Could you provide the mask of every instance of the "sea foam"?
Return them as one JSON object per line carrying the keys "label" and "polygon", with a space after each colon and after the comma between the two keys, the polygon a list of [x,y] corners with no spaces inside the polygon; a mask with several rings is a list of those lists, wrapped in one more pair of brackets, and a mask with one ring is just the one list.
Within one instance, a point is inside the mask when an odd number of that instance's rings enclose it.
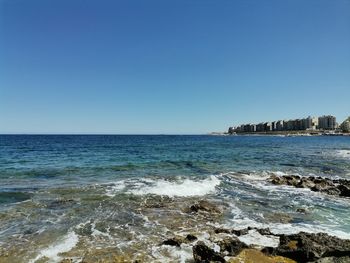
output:
{"label": "sea foam", "polygon": [[216,188],[220,183],[220,180],[215,176],[211,176],[208,178],[203,180],[195,181],[197,180],[186,179],[179,181],[174,182],[165,180],[159,180],[151,182],[149,185],[144,184],[140,185],[135,189],[130,190],[129,192],[136,195],[143,195],[150,194],[161,195],[165,195],[171,197],[180,196],[184,197],[193,196],[201,196],[215,192]]}
{"label": "sea foam", "polygon": [[79,238],[75,232],[71,231],[73,232],[70,232],[61,239],[48,247],[40,251],[39,255],[34,259],[28,262],[33,263],[40,259],[45,257],[49,259],[49,262],[58,262],[62,259],[59,255],[60,253],[64,253],[69,251],[73,248],[75,247],[79,240]]}

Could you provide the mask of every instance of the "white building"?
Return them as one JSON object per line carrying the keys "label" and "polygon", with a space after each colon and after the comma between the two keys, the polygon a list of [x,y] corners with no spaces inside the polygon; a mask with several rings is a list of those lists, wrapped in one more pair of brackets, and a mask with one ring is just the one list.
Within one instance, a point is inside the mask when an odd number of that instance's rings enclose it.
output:
{"label": "white building", "polygon": [[326,116],[325,115],[318,118],[318,128],[322,130],[333,130],[335,129],[337,125],[336,124],[336,117],[330,115]]}

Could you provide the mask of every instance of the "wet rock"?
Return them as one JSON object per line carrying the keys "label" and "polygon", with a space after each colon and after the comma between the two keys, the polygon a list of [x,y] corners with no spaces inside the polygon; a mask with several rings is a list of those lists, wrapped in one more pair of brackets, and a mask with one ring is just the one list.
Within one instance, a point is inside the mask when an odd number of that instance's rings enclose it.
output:
{"label": "wet rock", "polygon": [[263,216],[271,222],[276,223],[290,223],[293,219],[294,218],[290,215],[289,214],[276,212],[277,213],[272,213],[266,214]]}
{"label": "wet rock", "polygon": [[281,185],[286,184],[287,181],[286,178],[277,176],[276,175],[272,175],[270,178],[271,183],[275,184],[276,185]]}
{"label": "wet rock", "polygon": [[250,229],[246,228],[245,229],[235,230],[236,229],[231,230],[231,233],[237,236],[241,236],[242,235],[248,234],[248,233]]}
{"label": "wet rock", "polygon": [[47,207],[51,209],[57,209],[71,205],[75,203],[76,202],[72,199],[57,199],[53,201],[48,204]]}
{"label": "wet rock", "polygon": [[312,180],[306,178],[302,178],[297,184],[296,187],[301,188],[309,188],[309,189],[315,186],[315,185],[312,181]]}
{"label": "wet rock", "polygon": [[180,247],[183,242],[184,244],[184,239],[180,237],[174,237],[169,239],[168,239],[162,242],[162,246],[163,245],[175,246]]}
{"label": "wet rock", "polygon": [[301,232],[294,235],[280,235],[280,245],[271,253],[292,259],[298,262],[305,262],[314,261],[324,257],[341,257],[350,256],[350,240],[343,240],[336,237],[330,236],[324,233],[311,234],[309,233]]}
{"label": "wet rock", "polygon": [[182,243],[190,243],[198,239],[197,238],[197,237],[191,234],[188,234],[186,237],[176,236],[168,239],[162,242],[161,245],[165,245],[174,246],[180,247]]}
{"label": "wet rock", "polygon": [[279,256],[269,256],[258,250],[254,249],[244,249],[239,255],[229,261],[229,263],[240,263],[244,262],[245,263],[296,263],[294,260]]}
{"label": "wet rock", "polygon": [[185,240],[191,242],[197,240],[197,237],[191,234],[188,234],[185,239],[187,239]]}
{"label": "wet rock", "polygon": [[222,252],[226,252],[227,255],[231,256],[235,256],[239,254],[244,248],[248,248],[248,247],[245,243],[241,242],[238,238],[234,237],[227,237],[217,243],[220,247],[220,251]]}
{"label": "wet rock", "polygon": [[343,185],[339,185],[337,188],[340,192],[340,194],[338,195],[346,197],[350,197],[350,188],[347,186]]}
{"label": "wet rock", "polygon": [[340,195],[341,193],[341,192],[338,188],[334,187],[330,187],[326,189],[325,188],[324,192],[330,195]]}
{"label": "wet rock", "polygon": [[196,204],[190,206],[189,211],[192,212],[196,213],[202,211],[209,213],[220,214],[222,213],[221,209],[218,208],[217,205],[211,203],[205,200],[200,200],[199,202],[195,203]]}
{"label": "wet rock", "polygon": [[173,199],[167,196],[152,196],[145,198],[141,204],[142,207],[147,208],[163,208],[169,206],[173,201]]}
{"label": "wet rock", "polygon": [[326,258],[322,258],[315,261],[312,263],[349,263],[350,261],[350,257],[324,257]]}
{"label": "wet rock", "polygon": [[263,229],[256,229],[257,231],[258,232],[262,235],[273,235],[273,234],[270,230],[269,228],[265,228]]}
{"label": "wet rock", "polygon": [[216,234],[224,233],[229,234],[231,233],[231,230],[223,228],[215,228],[214,231]]}
{"label": "wet rock", "polygon": [[297,207],[296,212],[305,214],[306,212],[307,214],[307,209],[303,208],[298,208]]}
{"label": "wet rock", "polygon": [[325,189],[320,186],[315,184],[314,186],[309,189],[315,192],[319,192]]}
{"label": "wet rock", "polygon": [[293,186],[299,188],[307,188],[313,191],[318,192],[322,192],[331,195],[339,196],[344,197],[350,197],[350,180],[342,179],[336,179],[332,180],[327,178],[317,177],[302,177],[293,175],[289,175],[281,176],[271,175],[269,180],[272,184],[279,185],[288,185]]}
{"label": "wet rock", "polygon": [[226,262],[224,258],[218,253],[204,244],[204,242],[200,241],[194,246],[193,247],[193,253],[194,261],[197,262],[203,263],[216,262]]}

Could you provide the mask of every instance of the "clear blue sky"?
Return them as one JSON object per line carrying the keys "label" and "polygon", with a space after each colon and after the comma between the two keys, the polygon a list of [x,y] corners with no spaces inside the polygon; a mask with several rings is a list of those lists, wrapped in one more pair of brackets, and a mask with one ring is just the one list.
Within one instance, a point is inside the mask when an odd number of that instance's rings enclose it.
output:
{"label": "clear blue sky", "polygon": [[229,125],[243,123],[302,117],[310,115],[334,114],[340,121],[350,114],[350,0],[344,0],[234,0],[149,0],[145,1],[129,0],[117,1],[93,0],[0,0],[0,133],[201,133],[226,130]]}

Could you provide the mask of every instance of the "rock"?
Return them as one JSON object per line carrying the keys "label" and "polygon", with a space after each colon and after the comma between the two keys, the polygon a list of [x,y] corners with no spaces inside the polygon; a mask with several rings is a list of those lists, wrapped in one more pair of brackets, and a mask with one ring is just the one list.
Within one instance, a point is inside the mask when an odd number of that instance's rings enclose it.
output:
{"label": "rock", "polygon": [[60,208],[68,206],[73,204],[76,202],[72,199],[57,199],[53,201],[48,204],[47,207],[51,209],[60,209]]}
{"label": "rock", "polygon": [[262,235],[273,235],[273,234],[270,230],[269,228],[265,228],[263,229],[256,229],[257,231],[258,232]]}
{"label": "rock", "polygon": [[237,236],[241,236],[242,235],[248,234],[249,230],[248,228],[244,228],[246,229],[236,230],[231,230],[231,233]]}
{"label": "rock", "polygon": [[350,197],[350,188],[344,185],[340,185],[336,188],[340,191],[340,194],[338,195],[346,197]]}
{"label": "rock", "polygon": [[229,260],[229,263],[296,263],[294,260],[279,256],[268,256],[266,255],[262,252],[258,250],[254,249],[244,249],[239,255],[234,258]]}
{"label": "rock", "polygon": [[276,223],[288,223],[292,221],[293,219],[294,218],[290,215],[289,214],[276,212],[276,213],[263,214],[265,215],[263,216],[271,222]]}
{"label": "rock", "polygon": [[283,184],[293,186],[299,188],[307,188],[313,191],[318,192],[322,192],[331,195],[339,196],[344,197],[350,197],[350,180],[342,179],[334,179],[334,180],[326,178],[318,177],[302,177],[293,175],[289,175],[279,176],[273,175],[268,179],[272,184],[279,185]]}
{"label": "rock", "polygon": [[280,245],[272,253],[278,255],[285,257],[290,258],[299,262],[303,262],[314,261],[319,259],[323,257],[339,257],[350,256],[350,240],[343,240],[336,237],[330,236],[324,233],[311,234],[309,233],[301,232],[294,235],[280,235]]}
{"label": "rock", "polygon": [[244,248],[248,248],[248,247],[245,243],[241,242],[238,238],[234,237],[228,237],[222,240],[217,243],[220,247],[220,251],[223,252],[227,252],[227,255],[231,256],[235,256],[239,254]]}
{"label": "rock", "polygon": [[297,207],[296,212],[301,213],[305,213],[303,214],[307,213],[307,210],[305,208],[298,208]]}
{"label": "rock", "polygon": [[301,188],[311,188],[315,186],[315,185],[311,180],[306,178],[302,178],[298,183],[296,186],[296,187]]}
{"label": "rock", "polygon": [[349,263],[350,261],[350,257],[327,257],[319,259],[315,261],[313,262],[315,263]]}
{"label": "rock", "polygon": [[161,245],[165,245],[174,246],[180,247],[182,243],[190,243],[198,239],[197,238],[197,237],[191,234],[188,234],[186,237],[176,236],[168,239],[162,242]]}
{"label": "rock", "polygon": [[217,206],[217,205],[211,203],[205,200],[201,200],[195,204],[190,206],[190,209],[189,207],[190,212],[194,212],[196,213],[200,211],[209,212],[207,213],[221,214],[222,212]]}
{"label": "rock", "polygon": [[279,185],[286,184],[286,180],[287,181],[284,177],[280,177],[275,175],[272,175],[270,178],[271,183],[276,184],[274,185]]}
{"label": "rock", "polygon": [[184,239],[179,237],[175,237],[168,239],[164,241],[163,241],[161,245],[165,245],[174,246],[180,247],[183,242],[184,244]]}
{"label": "rock", "polygon": [[203,263],[216,262],[226,262],[224,258],[218,253],[204,244],[204,242],[200,241],[192,248],[193,252],[194,261],[197,262]]}
{"label": "rock", "polygon": [[228,229],[222,228],[215,228],[214,231],[216,234],[224,233],[228,234],[232,232]]}
{"label": "rock", "polygon": [[314,186],[309,189],[315,192],[319,192],[323,190],[324,189],[320,186],[316,184]]}
{"label": "rock", "polygon": [[190,242],[197,240],[197,237],[191,234],[188,234],[185,239]]}
{"label": "rock", "polygon": [[341,193],[341,192],[338,188],[334,187],[329,187],[331,188],[327,188],[323,191],[326,193],[330,195],[340,195]]}

